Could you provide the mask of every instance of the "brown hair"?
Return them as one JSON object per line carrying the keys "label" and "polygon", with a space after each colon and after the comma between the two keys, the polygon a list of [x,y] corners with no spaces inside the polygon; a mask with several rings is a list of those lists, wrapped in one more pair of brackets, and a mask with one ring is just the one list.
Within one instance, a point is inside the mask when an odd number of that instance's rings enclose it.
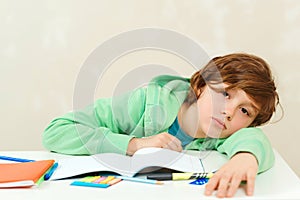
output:
{"label": "brown hair", "polygon": [[192,104],[199,98],[201,91],[206,84],[210,86],[220,83],[225,83],[229,85],[225,90],[234,89],[241,89],[246,92],[249,96],[260,108],[258,114],[250,126],[259,126],[269,121],[276,109],[276,107],[279,103],[279,98],[269,65],[261,58],[253,55],[242,53],[234,53],[228,55],[212,58],[205,67],[193,74],[190,80],[191,87],[185,103]]}

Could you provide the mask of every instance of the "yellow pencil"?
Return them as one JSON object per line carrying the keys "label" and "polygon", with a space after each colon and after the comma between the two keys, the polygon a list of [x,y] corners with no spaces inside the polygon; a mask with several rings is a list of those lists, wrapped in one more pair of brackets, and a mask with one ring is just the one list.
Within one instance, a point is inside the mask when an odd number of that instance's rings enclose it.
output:
{"label": "yellow pencil", "polygon": [[160,180],[185,180],[201,178],[210,178],[212,177],[214,173],[210,172],[209,173],[203,172],[205,173],[159,173],[147,176],[147,179]]}

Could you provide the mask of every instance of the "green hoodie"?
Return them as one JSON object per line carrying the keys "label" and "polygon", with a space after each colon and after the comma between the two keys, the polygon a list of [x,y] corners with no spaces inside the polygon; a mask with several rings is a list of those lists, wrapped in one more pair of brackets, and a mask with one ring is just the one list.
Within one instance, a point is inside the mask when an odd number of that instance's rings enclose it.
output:
{"label": "green hoodie", "polygon": [[[109,98],[102,98],[97,100],[91,105],[82,110],[71,112],[64,115],[53,120],[45,130],[43,134],[43,144],[49,150],[66,154],[94,154],[108,152],[113,152],[125,155],[130,140],[134,137],[140,138],[154,135],[163,132],[167,132],[174,121],[177,115],[179,109],[186,97],[190,86],[189,79],[168,75],[155,77],[146,87],[140,88],[117,97]],[[271,146],[267,138],[261,130],[257,128],[244,128],[225,139],[196,139],[185,147],[188,149],[196,150],[209,149],[213,149],[225,154],[230,158],[238,152],[251,152],[257,158],[259,165],[259,173],[268,169],[274,164],[274,154]]]}

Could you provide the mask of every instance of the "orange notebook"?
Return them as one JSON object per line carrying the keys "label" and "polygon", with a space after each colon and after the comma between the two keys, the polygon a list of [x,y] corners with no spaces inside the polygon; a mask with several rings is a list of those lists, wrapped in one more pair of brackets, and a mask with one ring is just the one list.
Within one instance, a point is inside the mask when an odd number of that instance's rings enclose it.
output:
{"label": "orange notebook", "polygon": [[39,161],[30,162],[16,163],[1,163],[0,166],[0,183],[18,182],[23,181],[27,181],[32,180],[35,184],[40,178],[40,177],[44,175],[50,167],[54,164],[55,160],[41,160]]}

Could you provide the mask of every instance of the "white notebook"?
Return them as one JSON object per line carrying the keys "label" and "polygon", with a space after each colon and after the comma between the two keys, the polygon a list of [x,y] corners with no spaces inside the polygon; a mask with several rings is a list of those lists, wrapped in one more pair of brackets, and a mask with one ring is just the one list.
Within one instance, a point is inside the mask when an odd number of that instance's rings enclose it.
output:
{"label": "white notebook", "polygon": [[93,172],[113,172],[124,176],[128,176],[132,177],[139,173],[153,172],[159,169],[165,168],[182,172],[212,172],[218,169],[228,160],[225,155],[223,155],[215,151],[203,152],[197,152],[192,155],[188,154],[185,152],[178,152],[166,149],[158,148],[154,148],[144,148],[139,150],[132,156],[127,156],[114,153],[105,153],[88,156],[76,156],[58,161],[58,167],[50,179],[53,180],[62,179]]}

